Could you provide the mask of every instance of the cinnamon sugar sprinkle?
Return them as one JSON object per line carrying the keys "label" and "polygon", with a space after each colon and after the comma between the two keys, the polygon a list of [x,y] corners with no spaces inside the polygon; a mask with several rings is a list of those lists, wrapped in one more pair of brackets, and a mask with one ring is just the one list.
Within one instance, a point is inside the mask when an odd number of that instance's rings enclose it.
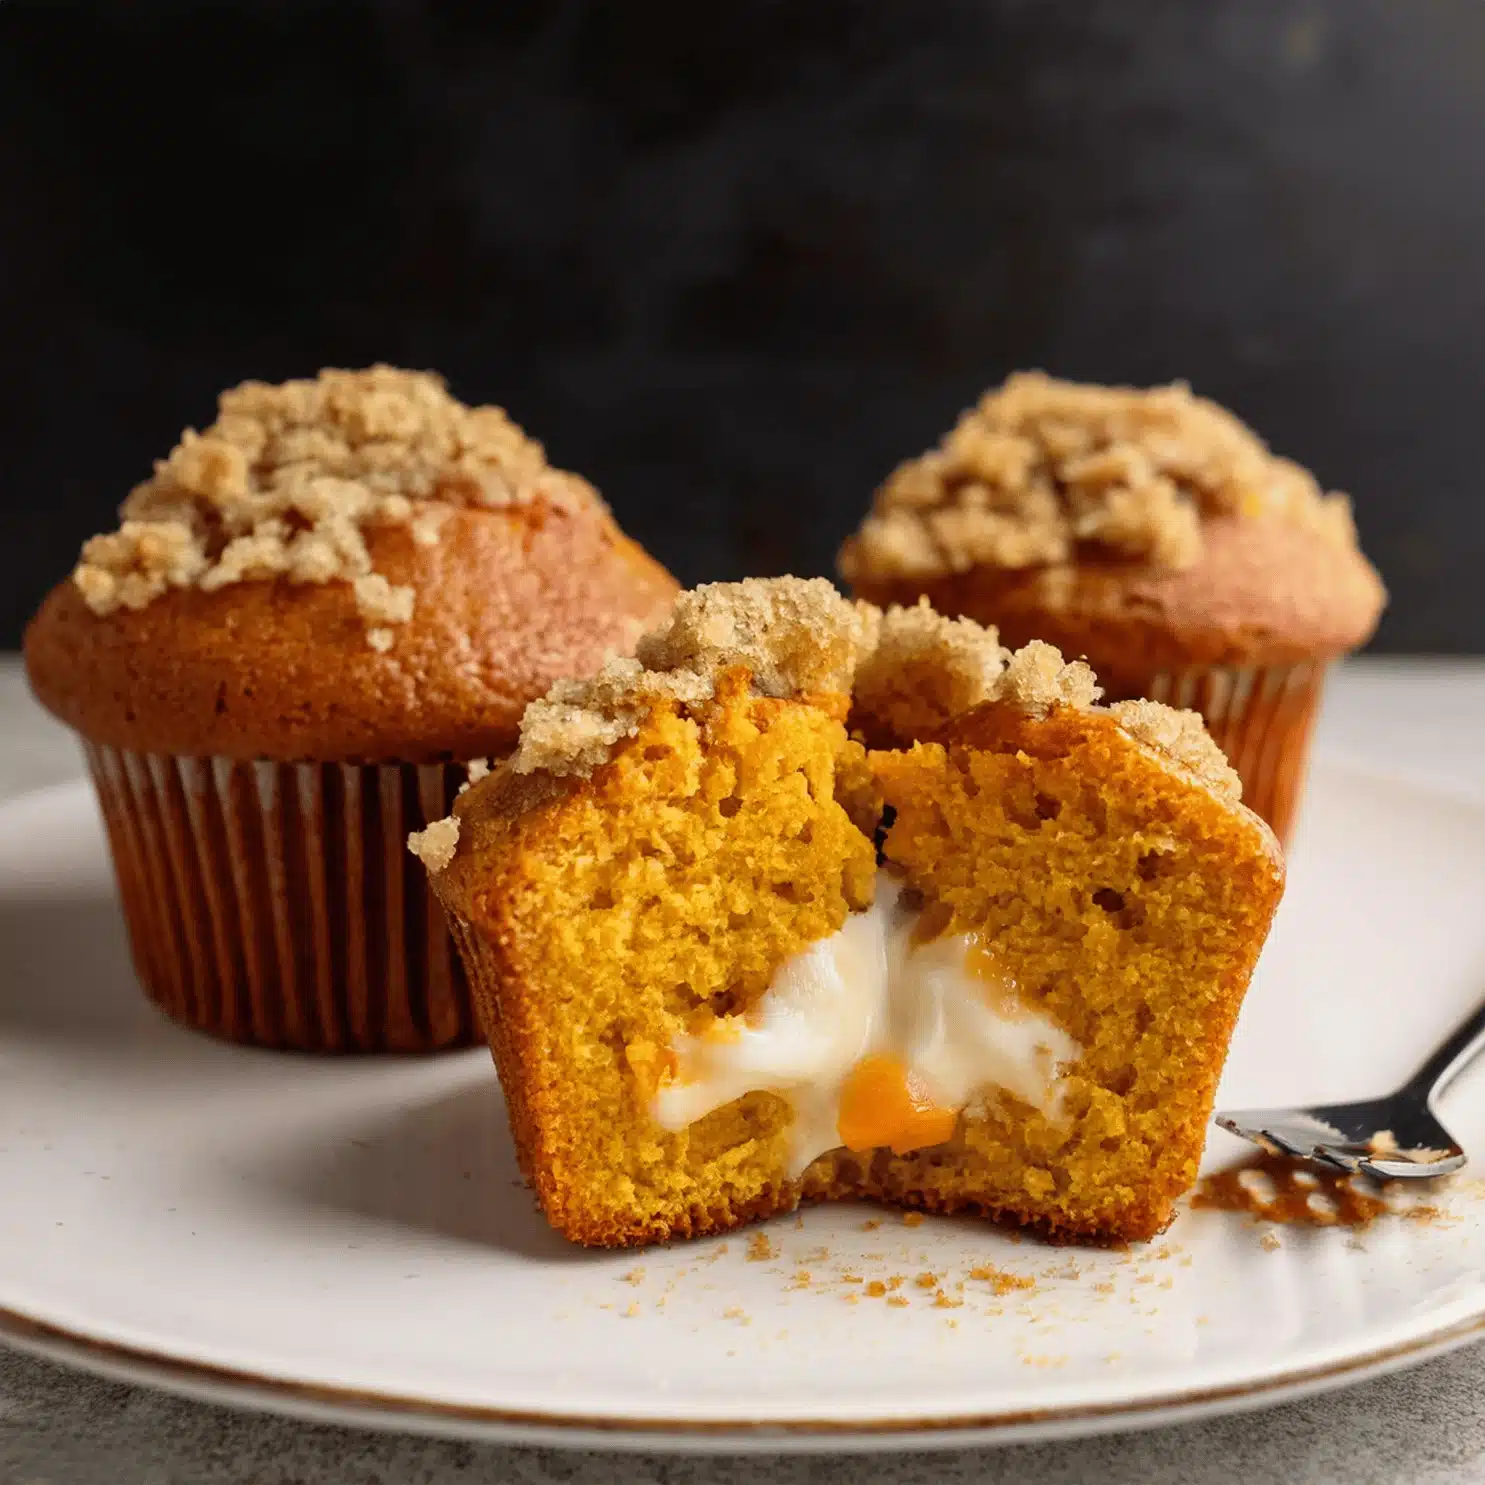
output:
{"label": "cinnamon sugar sprinkle", "polygon": [[292,583],[349,582],[373,650],[386,651],[413,612],[414,592],[373,571],[365,532],[380,526],[404,526],[418,545],[433,546],[448,515],[458,506],[497,507],[542,501],[561,510],[601,502],[584,479],[548,466],[542,447],[496,406],[469,407],[450,396],[439,377],[379,365],[362,371],[324,369],[316,378],[273,385],[250,380],[220,395],[217,420],[202,433],[187,429],[175,449],[123,503],[119,529],[86,541],[72,580],[95,615],[143,608],[173,588],[219,589],[239,582],[281,578]]}

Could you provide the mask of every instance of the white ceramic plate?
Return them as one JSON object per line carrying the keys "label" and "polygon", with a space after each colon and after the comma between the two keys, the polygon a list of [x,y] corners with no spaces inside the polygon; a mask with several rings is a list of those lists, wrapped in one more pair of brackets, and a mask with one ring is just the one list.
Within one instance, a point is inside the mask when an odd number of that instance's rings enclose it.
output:
{"label": "white ceramic plate", "polygon": [[[29,796],[0,808],[0,1337],[102,1371],[255,1406],[456,1434],[680,1448],[916,1446],[1130,1427],[1256,1404],[1422,1359],[1485,1328],[1485,1200],[1463,1182],[1431,1223],[1388,1217],[1364,1233],[1284,1230],[1277,1244],[1247,1218],[1186,1210],[1163,1240],[1131,1253],[1055,1250],[969,1222],[904,1219],[863,1207],[817,1208],[734,1238],[629,1255],[586,1254],[552,1236],[519,1185],[490,1060],[480,1051],[427,1061],[318,1061],[225,1047],[169,1025],[133,989],[92,799],[80,784]],[[1485,987],[1485,809],[1331,763],[1317,770],[1281,916],[1245,1010],[1222,1096],[1231,1105],[1359,1095],[1390,1086]],[[1485,1077],[1466,1076],[1445,1111],[1465,1143],[1485,1150]],[[1217,1135],[1210,1161],[1233,1160],[1238,1143]]]}

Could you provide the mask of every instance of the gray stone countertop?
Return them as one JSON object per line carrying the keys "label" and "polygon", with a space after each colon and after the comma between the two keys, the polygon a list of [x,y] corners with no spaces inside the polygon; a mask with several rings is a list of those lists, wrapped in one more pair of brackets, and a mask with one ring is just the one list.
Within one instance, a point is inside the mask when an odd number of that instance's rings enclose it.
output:
{"label": "gray stone countertop", "polygon": [[[1017,1485],[1062,1481],[1139,1485],[1206,1485],[1220,1481],[1413,1485],[1485,1481],[1485,1348],[1469,1347],[1406,1372],[1265,1411],[1143,1432],[989,1449],[852,1456],[661,1456],[476,1445],[351,1430],[234,1412],[68,1371],[21,1355],[0,1351],[0,1482],[6,1485],[434,1485],[494,1480],[592,1485],[718,1481],[734,1485],[838,1485],[869,1479],[912,1485],[1013,1481]],[[1331,688],[1317,743],[1322,749],[1432,778],[1442,787],[1485,794],[1485,661],[1366,660],[1343,667]],[[13,660],[0,662],[0,797],[75,776],[81,768],[68,735],[37,711]]]}

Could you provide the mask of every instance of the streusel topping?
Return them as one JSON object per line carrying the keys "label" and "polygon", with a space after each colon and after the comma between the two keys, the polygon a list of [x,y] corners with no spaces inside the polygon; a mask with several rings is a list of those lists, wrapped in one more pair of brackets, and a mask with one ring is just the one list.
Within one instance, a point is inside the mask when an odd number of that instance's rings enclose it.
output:
{"label": "streusel topping", "polygon": [[857,711],[900,737],[922,736],[984,701],[1006,700],[1035,715],[1043,715],[1055,704],[1088,706],[1100,695],[1092,671],[1081,661],[1065,664],[1056,648],[1036,641],[1013,653],[999,643],[997,631],[967,618],[945,618],[921,600],[914,607],[891,606],[880,621],[876,645],[858,667],[852,694]]}
{"label": "streusel topping", "polygon": [[877,492],[872,512],[841,553],[841,570],[846,579],[922,579],[962,572],[978,566],[1017,568],[1066,563],[1087,548],[1172,570],[1191,567],[1202,555],[1202,519],[1220,515],[1277,515],[1347,546],[1356,544],[1348,499],[1323,492],[1308,469],[1272,454],[1259,437],[1234,415],[1180,383],[1146,390],[1071,383],[1033,372],[1015,374],[966,412],[938,448],[900,465]]}
{"label": "streusel topping", "polygon": [[385,650],[393,643],[390,626],[409,620],[415,595],[373,571],[364,532],[375,526],[405,525],[420,545],[435,545],[442,524],[455,506],[499,507],[541,500],[563,509],[597,501],[596,492],[581,477],[548,466],[542,447],[496,406],[468,407],[451,396],[438,376],[378,366],[362,371],[324,370],[315,378],[274,385],[249,381],[220,395],[217,421],[200,434],[188,429],[175,449],[123,503],[119,530],[89,539],[73,577],[86,603],[98,615],[144,607],[172,588],[196,587],[209,592],[242,581],[281,578],[297,583],[350,582],[373,648]]}
{"label": "streusel topping", "polygon": [[[718,678],[727,670],[741,665],[752,671],[754,691],[777,698],[850,693],[857,718],[868,718],[903,743],[922,737],[983,702],[1002,701],[1040,718],[1059,706],[1101,711],[1096,675],[1084,661],[1066,662],[1054,646],[1035,640],[1013,652],[1000,645],[995,629],[939,615],[924,600],[910,608],[893,606],[884,613],[869,604],[847,602],[826,580],[787,578],[701,586],[678,597],[668,626],[641,639],[636,658],[611,658],[593,678],[558,682],[545,697],[526,706],[518,750],[495,771],[503,786],[515,786],[524,777],[586,777],[609,760],[620,742],[637,734],[647,713],[659,703],[701,707],[715,698]],[[1240,781],[1194,711],[1179,712],[1153,701],[1118,702],[1106,710],[1128,735],[1232,802],[1240,798]],[[434,872],[447,869],[459,842],[456,816],[409,836],[408,847]],[[482,761],[470,769],[471,784],[492,771]]]}
{"label": "streusel topping", "polygon": [[712,676],[727,668],[744,664],[752,673],[753,688],[763,696],[784,697],[818,693],[848,693],[858,660],[875,635],[877,610],[845,599],[829,580],[784,577],[702,585],[682,593],[676,600],[667,627],[639,639],[635,655],[648,670],[663,672],[690,671]]}
{"label": "streusel topping", "polygon": [[[858,667],[853,694],[857,717],[866,717],[902,741],[927,736],[959,714],[990,700],[1008,703],[1034,717],[1044,717],[1056,706],[1098,711],[1101,692],[1092,669],[1083,661],[1066,662],[1055,646],[1036,640],[1013,652],[1000,645],[996,630],[966,618],[944,618],[922,600],[913,608],[890,607],[881,619],[877,646]],[[1179,711],[1160,703],[1140,700],[1114,703],[1106,709],[1126,734],[1191,774],[1219,796],[1236,802],[1242,792],[1239,778],[1195,711]]]}
{"label": "streusel topping", "polygon": [[446,870],[456,855],[460,833],[460,822],[457,816],[452,815],[431,822],[422,830],[409,833],[406,844],[410,852],[419,858],[430,872],[437,873]]}
{"label": "streusel topping", "polygon": [[1193,710],[1179,710],[1149,700],[1131,700],[1113,703],[1108,709],[1124,731],[1138,742],[1186,770],[1217,795],[1233,802],[1240,801],[1242,790],[1241,779],[1220,748],[1210,736],[1200,715]]}
{"label": "streusel topping", "polygon": [[751,671],[753,689],[763,696],[784,697],[826,693],[848,694],[857,663],[874,638],[877,610],[845,600],[827,579],[784,578],[704,585],[681,594],[666,627],[641,638],[634,659],[613,659],[592,679],[557,683],[544,699],[529,704],[523,717],[520,744],[511,765],[516,772],[585,775],[607,760],[618,741],[635,734],[648,711],[661,700],[696,706],[712,699],[721,672],[740,665]]}

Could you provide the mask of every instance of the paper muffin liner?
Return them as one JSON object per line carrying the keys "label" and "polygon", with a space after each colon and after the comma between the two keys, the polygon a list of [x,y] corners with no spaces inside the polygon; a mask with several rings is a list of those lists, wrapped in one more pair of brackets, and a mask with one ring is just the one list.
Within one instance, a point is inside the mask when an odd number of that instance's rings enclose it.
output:
{"label": "paper muffin liner", "polygon": [[1244,802],[1269,823],[1281,841],[1287,843],[1301,799],[1312,732],[1328,667],[1325,661],[1312,661],[1282,666],[1252,667],[1203,666],[1156,672],[1138,683],[1123,686],[1110,700],[1140,696],[1201,713],[1210,732],[1242,779]]}
{"label": "paper muffin liner", "polygon": [[146,992],[171,1018],[234,1042],[314,1052],[424,1052],[479,1042],[467,981],[422,865],[405,849],[407,833],[447,814],[465,772],[461,765],[353,765],[175,757],[87,745],[86,752],[103,812],[138,976]]}

